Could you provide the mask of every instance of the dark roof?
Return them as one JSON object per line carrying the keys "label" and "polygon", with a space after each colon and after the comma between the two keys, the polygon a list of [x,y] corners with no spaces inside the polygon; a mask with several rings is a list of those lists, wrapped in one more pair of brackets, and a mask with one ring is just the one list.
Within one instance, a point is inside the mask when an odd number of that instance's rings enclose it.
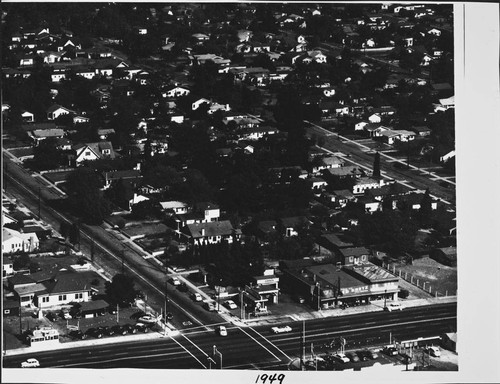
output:
{"label": "dark roof", "polygon": [[[194,238],[198,238],[220,236],[227,236],[233,234],[234,229],[230,221],[226,220],[221,221],[203,223],[189,224],[186,226],[189,234]],[[204,235],[202,234],[202,230],[204,230]]]}
{"label": "dark roof", "polygon": [[343,234],[339,234],[329,233],[330,234],[325,234],[321,236],[320,240],[319,240],[322,246],[329,249],[335,247],[341,248],[352,247],[353,243],[345,241],[344,236]]}
{"label": "dark roof", "polygon": [[55,278],[55,280],[51,282],[46,284],[47,290],[49,293],[53,294],[71,292],[76,292],[90,290],[91,286],[89,275],[84,273],[76,273],[68,272],[59,274]]}
{"label": "dark roof", "polygon": [[294,228],[303,224],[305,224],[309,223],[309,220],[304,216],[297,216],[295,217],[291,217],[281,218],[280,220],[284,228]]}
{"label": "dark roof", "polygon": [[355,256],[368,255],[371,253],[370,252],[367,248],[363,247],[351,247],[349,248],[344,248],[339,250],[339,251],[344,257]]}
{"label": "dark roof", "polygon": [[18,285],[31,284],[35,284],[35,282],[31,277],[30,275],[26,275],[16,274],[8,279],[10,285],[14,286]]}
{"label": "dark roof", "polygon": [[109,303],[104,300],[94,300],[96,301],[91,301],[79,303],[81,312],[90,312],[105,309],[109,307]]}

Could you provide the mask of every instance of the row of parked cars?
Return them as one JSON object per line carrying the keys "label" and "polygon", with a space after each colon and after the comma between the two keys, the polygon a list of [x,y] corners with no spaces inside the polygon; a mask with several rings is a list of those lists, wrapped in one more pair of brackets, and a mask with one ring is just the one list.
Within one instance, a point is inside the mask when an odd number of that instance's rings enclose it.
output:
{"label": "row of parked cars", "polygon": [[131,334],[135,334],[139,332],[147,333],[150,329],[149,325],[142,323],[138,323],[134,325],[129,324],[121,325],[116,325],[111,327],[107,326],[101,327],[90,328],[85,332],[78,330],[74,330],[70,332],[70,336],[76,339],[84,340],[90,337],[99,339],[105,336],[124,335]]}

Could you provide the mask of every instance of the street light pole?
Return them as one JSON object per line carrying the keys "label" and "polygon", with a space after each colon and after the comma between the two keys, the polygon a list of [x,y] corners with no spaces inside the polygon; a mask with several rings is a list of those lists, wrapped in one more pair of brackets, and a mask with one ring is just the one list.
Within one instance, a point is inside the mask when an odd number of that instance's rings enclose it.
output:
{"label": "street light pole", "polygon": [[219,279],[218,291],[217,300],[217,311],[220,312],[220,292],[222,279]]}

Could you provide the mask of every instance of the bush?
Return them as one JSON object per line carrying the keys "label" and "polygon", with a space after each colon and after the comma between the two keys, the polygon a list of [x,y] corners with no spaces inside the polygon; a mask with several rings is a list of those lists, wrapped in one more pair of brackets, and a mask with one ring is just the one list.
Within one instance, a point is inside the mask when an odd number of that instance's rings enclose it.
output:
{"label": "bush", "polygon": [[401,289],[398,294],[398,297],[404,299],[408,298],[409,294],[409,291],[405,289]]}

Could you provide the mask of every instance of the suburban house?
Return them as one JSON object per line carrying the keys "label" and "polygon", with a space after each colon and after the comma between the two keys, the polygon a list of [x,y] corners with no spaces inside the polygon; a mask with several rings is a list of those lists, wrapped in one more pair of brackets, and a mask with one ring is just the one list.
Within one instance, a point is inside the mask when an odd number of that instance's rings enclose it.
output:
{"label": "suburban house", "polygon": [[54,120],[58,118],[59,116],[67,114],[73,113],[73,111],[67,108],[61,106],[57,104],[55,104],[48,108],[47,113],[47,119],[50,120]]}
{"label": "suburban house", "polygon": [[34,252],[39,246],[39,240],[36,233],[23,233],[7,227],[2,227],[2,252],[3,254],[19,252]]}
{"label": "suburban house", "polygon": [[61,272],[47,282],[43,283],[45,287],[45,292],[37,292],[34,302],[37,307],[41,308],[45,308],[54,306],[63,305],[75,302],[83,302],[91,300],[92,288],[91,283],[94,273],[78,272]]}
{"label": "suburban house", "polygon": [[88,143],[74,145],[72,149],[74,153],[72,156],[77,166],[82,164],[85,161],[92,161],[100,159],[107,158],[113,159],[117,156],[114,150],[111,142],[107,141],[100,141],[102,142]]}
{"label": "suburban house", "polygon": [[13,262],[8,256],[2,255],[3,263],[2,261],[3,271],[3,275],[1,276],[5,277],[12,276],[14,273]]}
{"label": "suburban house", "polygon": [[173,87],[168,89],[164,92],[162,94],[163,97],[170,98],[186,96],[190,94],[190,90],[184,87],[179,86],[175,86]]}
{"label": "suburban house", "polygon": [[342,247],[337,249],[336,256],[337,262],[339,262],[343,265],[355,265],[365,263],[369,260],[370,252],[366,247]]}
{"label": "suburban house", "polygon": [[52,138],[61,139],[65,136],[65,131],[62,129],[58,128],[55,128],[51,129],[34,129],[30,131],[27,132],[28,136],[33,140],[33,144],[36,146],[43,140],[48,138]]}
{"label": "suburban house", "polygon": [[133,206],[141,202],[151,200],[147,197],[136,193],[135,192],[133,196],[129,201],[129,211],[131,211]]}
{"label": "suburban house", "polygon": [[21,117],[24,122],[33,122],[35,121],[34,116],[34,114],[28,111],[24,110],[21,113]]}
{"label": "suburban house", "polygon": [[42,351],[53,345],[56,346],[60,343],[58,330],[50,327],[37,327],[34,329],[30,330],[27,339],[28,344],[31,350],[37,350]]}
{"label": "suburban house", "polygon": [[212,244],[219,243],[226,240],[228,243],[232,243],[235,238],[239,238],[241,231],[234,229],[230,221],[228,220],[223,220],[221,221],[217,221],[202,223],[188,224],[182,229],[180,235],[187,239],[191,243],[194,245]]}
{"label": "suburban house", "polygon": [[107,189],[111,186],[113,182],[119,181],[120,179],[135,184],[139,183],[142,178],[142,176],[138,170],[122,170],[120,171],[115,171],[103,172],[104,185],[102,189]]}
{"label": "suburban house", "polygon": [[378,180],[373,179],[366,177],[362,177],[356,181],[356,183],[353,187],[353,194],[364,194],[367,189],[378,188],[381,186],[381,182]]}
{"label": "suburban house", "polygon": [[164,202],[160,202],[160,204],[162,208],[162,210],[167,212],[169,211],[174,213],[175,214],[184,214],[188,212],[189,208],[188,204],[184,202],[178,201],[166,201]]}
{"label": "suburban house", "polygon": [[290,237],[297,236],[300,229],[309,227],[313,223],[304,216],[296,216],[294,217],[287,217],[279,219],[285,237]]}
{"label": "suburban house", "polygon": [[312,169],[312,173],[317,173],[325,169],[334,168],[338,168],[344,165],[344,161],[339,158],[335,156],[326,156],[328,157],[324,157],[319,160],[317,165],[314,165]]}

